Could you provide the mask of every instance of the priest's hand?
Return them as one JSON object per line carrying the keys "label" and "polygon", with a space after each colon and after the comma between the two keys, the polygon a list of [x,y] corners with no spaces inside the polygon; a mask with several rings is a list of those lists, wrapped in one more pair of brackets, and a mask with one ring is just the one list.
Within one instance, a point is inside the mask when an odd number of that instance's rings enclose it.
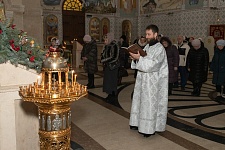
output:
{"label": "priest's hand", "polygon": [[137,54],[136,54],[129,52],[130,55],[132,60],[139,60],[140,56],[139,50]]}

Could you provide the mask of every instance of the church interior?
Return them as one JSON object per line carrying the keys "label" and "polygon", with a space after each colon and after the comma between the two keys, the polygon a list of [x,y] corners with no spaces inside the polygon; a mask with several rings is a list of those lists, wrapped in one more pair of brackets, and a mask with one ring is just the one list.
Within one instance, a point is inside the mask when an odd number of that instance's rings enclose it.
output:
{"label": "church interior", "polygon": [[[209,52],[210,61],[212,60],[215,42],[219,39],[225,39],[225,2],[220,0],[125,0],[5,0],[1,0],[0,11],[0,34],[1,42],[0,55],[3,55],[5,40],[9,41],[12,37],[16,39],[9,42],[12,50],[17,51],[27,47],[30,58],[28,62],[16,61],[9,55],[11,63],[7,62],[5,57],[0,57],[0,150],[37,150],[41,148],[39,136],[47,143],[51,140],[44,137],[48,135],[40,131],[40,114],[48,114],[55,115],[59,113],[57,109],[61,107],[51,102],[40,105],[38,100],[34,100],[22,101],[18,91],[22,89],[21,86],[29,85],[39,80],[41,67],[36,71],[30,63],[35,61],[37,51],[48,50],[52,38],[57,37],[64,51],[64,57],[70,69],[59,70],[64,72],[67,80],[67,73],[76,73],[75,80],[81,90],[77,94],[76,100],[62,103],[71,107],[61,109],[67,113],[71,124],[68,131],[71,150],[151,150],[156,149],[163,150],[174,149],[181,150],[185,149],[196,150],[220,150],[225,149],[225,99],[215,100],[216,88],[212,81],[212,72],[208,71],[208,79],[202,86],[201,96],[191,96],[192,84],[189,80],[184,91],[180,90],[180,87],[174,88],[173,94],[168,97],[168,109],[166,131],[146,138],[136,131],[129,128],[129,122],[132,102],[131,95],[135,86],[134,70],[127,68],[128,76],[122,78],[122,82],[118,87],[118,97],[116,102],[110,103],[105,100],[107,94],[102,91],[103,85],[103,67],[99,60],[104,44],[104,36],[108,33],[112,33],[117,41],[122,35],[126,35],[128,44],[132,44],[137,37],[144,36],[146,27],[150,24],[156,24],[159,28],[159,33],[170,38],[173,44],[177,43],[177,36],[193,37],[203,41]],[[87,84],[88,77],[83,68],[83,62],[80,58],[83,45],[83,35],[89,35],[97,42],[98,54],[98,71],[95,75],[95,88],[87,89],[83,86]],[[14,28],[18,29],[17,38],[10,36],[10,38],[4,39],[2,32],[6,30],[9,36]],[[19,47],[13,44],[18,38],[21,43]],[[30,37],[24,40],[31,41],[27,44],[22,42],[25,36]],[[52,112],[43,111],[52,107]],[[63,146],[59,148],[51,148],[56,149],[64,150]],[[48,68],[44,75],[52,70]],[[29,65],[29,69],[22,64]],[[30,56],[35,52],[35,57]],[[82,91],[87,93],[82,95]],[[50,87],[51,82],[47,85]],[[61,73],[57,76],[61,77]]]}

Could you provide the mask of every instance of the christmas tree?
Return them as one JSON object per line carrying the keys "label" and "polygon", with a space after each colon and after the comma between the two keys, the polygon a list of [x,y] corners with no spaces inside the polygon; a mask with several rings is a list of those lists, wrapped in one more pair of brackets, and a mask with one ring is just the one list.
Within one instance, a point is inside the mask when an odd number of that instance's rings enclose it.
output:
{"label": "christmas tree", "polygon": [[45,58],[46,53],[35,40],[34,38],[28,36],[26,32],[19,30],[15,28],[15,25],[11,24],[9,20],[3,20],[5,21],[0,21],[0,64],[8,62],[16,66],[19,64],[23,65],[27,67],[27,69],[34,69],[38,72],[40,72],[42,67],[42,63]]}

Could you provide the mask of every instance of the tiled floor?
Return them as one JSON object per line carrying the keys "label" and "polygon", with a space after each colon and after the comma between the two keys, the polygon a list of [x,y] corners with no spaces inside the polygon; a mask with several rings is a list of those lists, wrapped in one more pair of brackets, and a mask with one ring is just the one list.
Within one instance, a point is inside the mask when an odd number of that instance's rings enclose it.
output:
{"label": "tiled floor", "polygon": [[[131,93],[133,90],[134,85],[133,70],[129,70],[129,76],[124,78],[122,86],[118,86],[119,95],[118,96],[118,102],[122,109],[120,108],[105,102],[104,99],[108,94],[102,92],[102,72],[100,71],[95,77],[95,81],[96,89],[90,89],[88,95],[73,103],[72,108],[72,135],[71,140],[79,144],[86,150],[154,150],[168,150],[172,149],[181,150],[185,149],[202,150],[225,150],[225,102],[212,100],[213,94],[215,87],[211,83],[211,74],[209,74],[209,79],[203,86],[200,97],[195,97],[191,96],[192,87],[191,83],[188,82],[186,90],[181,92],[179,88],[174,89],[173,95],[169,96],[169,107],[167,125],[167,130],[162,133],[157,133],[149,138],[145,138],[137,132],[129,129],[129,114],[131,106]],[[78,75],[78,82],[85,85],[87,84],[87,78],[86,73],[84,73],[82,69],[77,69]]]}

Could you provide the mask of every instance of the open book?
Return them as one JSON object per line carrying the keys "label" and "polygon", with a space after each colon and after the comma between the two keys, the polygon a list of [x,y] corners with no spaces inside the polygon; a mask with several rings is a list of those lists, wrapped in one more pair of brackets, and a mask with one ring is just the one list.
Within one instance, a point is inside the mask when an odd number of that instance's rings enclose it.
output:
{"label": "open book", "polygon": [[147,53],[136,43],[137,44],[133,44],[128,47],[121,47],[121,48],[126,50],[127,53],[131,52],[132,53],[137,54],[139,50],[140,55],[143,57],[147,55]]}

